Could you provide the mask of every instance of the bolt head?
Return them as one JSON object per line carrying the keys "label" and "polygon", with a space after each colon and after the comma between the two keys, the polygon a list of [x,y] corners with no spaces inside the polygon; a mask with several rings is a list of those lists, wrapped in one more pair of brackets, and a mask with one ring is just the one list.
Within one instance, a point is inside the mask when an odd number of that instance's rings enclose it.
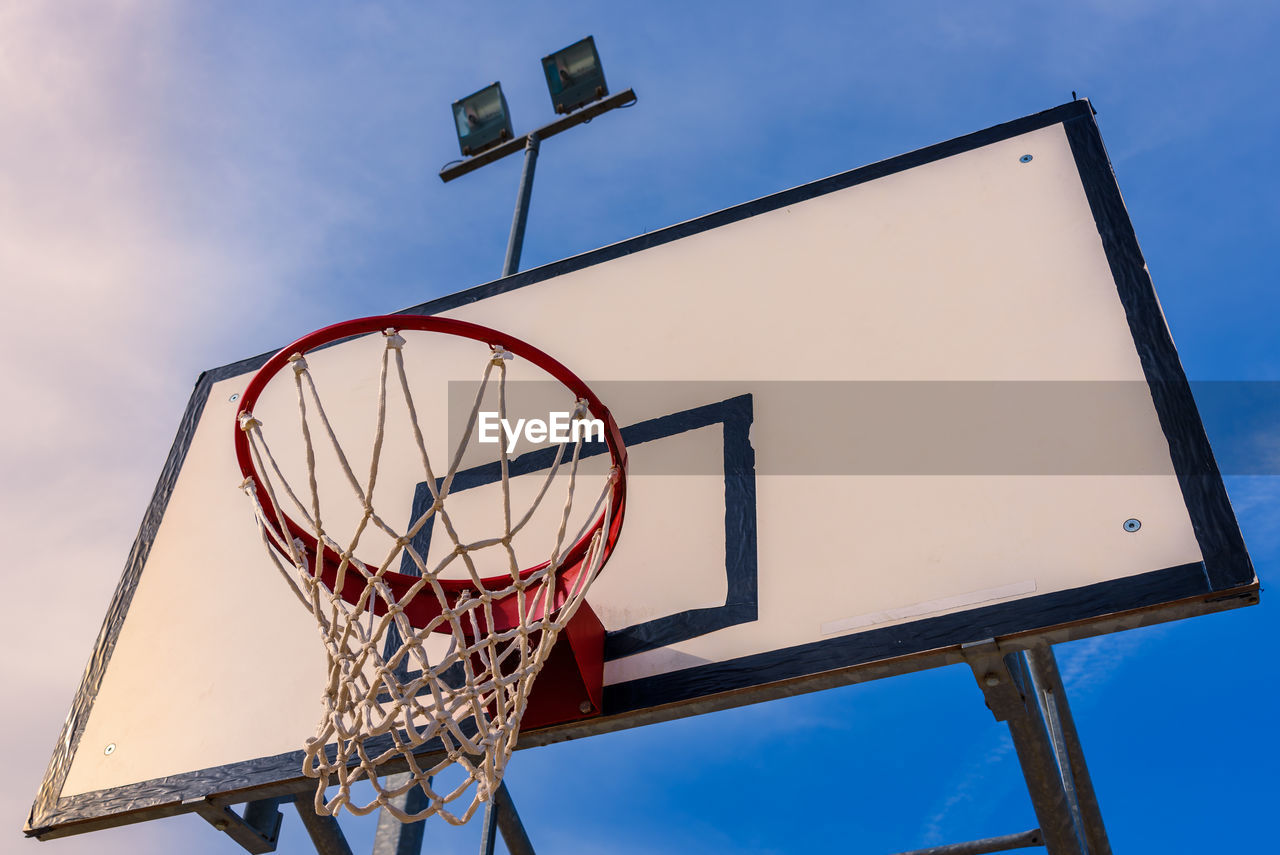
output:
{"label": "bolt head", "polygon": [[1130,519],[1126,520],[1123,526],[1125,531],[1132,533],[1139,531],[1142,525],[1140,520],[1131,517]]}
{"label": "bolt head", "polygon": [[998,675],[989,671],[983,678],[983,683],[988,687],[994,687],[1000,684],[1000,679]]}
{"label": "bolt head", "polygon": [[592,712],[592,703],[588,700],[584,700],[580,703],[579,708],[581,713],[586,714]]}

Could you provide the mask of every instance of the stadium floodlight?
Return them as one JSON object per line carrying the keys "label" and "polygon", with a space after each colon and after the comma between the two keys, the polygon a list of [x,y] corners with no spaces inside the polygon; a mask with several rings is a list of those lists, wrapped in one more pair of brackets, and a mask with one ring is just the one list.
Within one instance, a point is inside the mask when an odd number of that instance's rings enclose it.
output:
{"label": "stadium floodlight", "polygon": [[495,82],[473,94],[454,102],[452,106],[461,153],[466,158],[513,137],[512,125],[506,100],[499,83]]}
{"label": "stadium floodlight", "polygon": [[462,159],[445,165],[439,172],[441,180],[447,182],[520,151],[525,155],[514,216],[503,267],[503,276],[513,275],[519,267],[537,158],[542,141],[614,109],[632,105],[636,100],[635,92],[629,88],[615,95],[609,95],[593,37],[589,36],[541,60],[555,110],[563,115],[550,123],[519,137],[514,137],[506,101],[498,82],[454,103],[453,108]]}
{"label": "stadium floodlight", "polygon": [[543,58],[542,63],[555,112],[567,114],[580,107],[607,95],[608,91],[598,53],[592,35]]}

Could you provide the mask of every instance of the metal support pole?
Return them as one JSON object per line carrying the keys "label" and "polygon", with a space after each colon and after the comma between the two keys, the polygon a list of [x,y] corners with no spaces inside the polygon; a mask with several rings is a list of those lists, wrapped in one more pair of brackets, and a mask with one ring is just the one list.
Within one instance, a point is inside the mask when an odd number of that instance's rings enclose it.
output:
{"label": "metal support pole", "polygon": [[1037,692],[1024,654],[1019,652],[1005,655],[994,639],[962,645],[962,654],[972,669],[989,707],[996,719],[1007,723],[1049,855],[1095,855],[1079,837],[1070,795],[1063,787],[1059,764]]}
{"label": "metal support pole", "polygon": [[991,853],[1039,846],[1043,845],[1043,839],[1039,828],[1024,832],[955,844],[951,844],[899,853],[897,855],[985,855]]}
{"label": "metal support pole", "polygon": [[497,833],[501,834],[510,855],[535,855],[534,850],[521,821],[505,782],[501,782],[493,798],[486,803],[482,821],[480,855],[493,855]]}
{"label": "metal support pole", "polygon": [[503,277],[510,276],[518,270],[526,226],[533,182],[540,142],[537,132],[528,135],[516,206],[504,263]]}
{"label": "metal support pole", "polygon": [[[372,855],[418,855],[422,850],[426,820],[409,823],[402,823],[384,807],[379,813]],[[420,787],[415,786],[391,800],[405,813],[418,813],[428,806],[428,798]],[[414,779],[408,772],[389,777],[386,781],[386,786],[391,789],[401,788]]]}
{"label": "metal support pole", "polygon": [[312,793],[303,793],[298,795],[295,801],[299,816],[311,839],[318,855],[352,855],[352,851],[337,820],[332,816],[323,816],[315,813]]}
{"label": "metal support pole", "polygon": [[1092,855],[1112,855],[1096,795],[1061,677],[1051,646],[1045,645],[1027,651],[1028,661],[1037,684],[1047,696],[1046,707],[1052,711],[1051,720],[1056,733],[1061,739],[1084,837]]}
{"label": "metal support pole", "polygon": [[481,827],[480,855],[494,855],[497,832],[497,816],[500,810],[493,798],[485,804]]}
{"label": "metal support pole", "polygon": [[524,828],[511,796],[504,782],[501,782],[497,790],[494,801],[498,809],[497,821],[498,827],[510,855],[535,855],[532,844]]}

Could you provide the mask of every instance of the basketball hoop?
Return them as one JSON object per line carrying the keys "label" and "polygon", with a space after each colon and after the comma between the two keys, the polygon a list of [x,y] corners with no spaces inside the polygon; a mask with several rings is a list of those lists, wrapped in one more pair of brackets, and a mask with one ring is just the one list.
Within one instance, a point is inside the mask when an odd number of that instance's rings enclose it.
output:
{"label": "basketball hoop", "polygon": [[[624,515],[627,460],[620,433],[609,411],[578,376],[539,349],[495,330],[460,321],[430,316],[394,315],[351,320],[307,335],[273,356],[254,376],[242,395],[235,439],[236,454],[268,554],[317,621],[327,650],[329,674],[324,713],[315,737],[305,743],[304,773],[317,778],[316,811],[330,816],[342,807],[359,816],[384,807],[405,822],[439,814],[454,825],[464,823],[496,790],[516,741],[532,684],[617,543]],[[496,384],[500,419],[506,421],[508,361],[515,358],[535,366],[572,394],[572,417],[600,419],[610,464],[586,521],[572,539],[567,534],[579,481],[585,433],[558,445],[529,509],[521,515],[512,510],[510,449],[498,441],[502,517],[499,529],[478,540],[463,540],[446,506],[488,390]],[[461,438],[441,476],[432,465],[404,357],[408,333],[415,347],[441,335],[474,341],[484,371]],[[324,346],[376,333],[384,335],[369,472],[365,480],[357,477],[322,401],[306,357]],[[387,426],[389,377],[399,389],[417,460],[394,459],[387,466],[418,466],[431,500],[426,510],[398,528],[392,515],[373,506]],[[274,451],[254,410],[269,382],[292,371],[299,417],[292,450],[305,458],[307,483],[298,490],[286,476],[285,451]],[[559,477],[567,483],[558,529],[533,562],[523,563],[516,556],[516,540]],[[359,508],[343,543],[333,534],[341,527],[326,514],[316,460],[321,449],[332,452],[342,480],[354,490]],[[453,548],[433,564],[414,542],[422,527],[439,522]],[[429,799],[422,812],[406,814],[391,800],[418,785]],[[433,777],[451,767],[461,768],[465,781],[455,788],[432,789]],[[374,535],[393,545],[376,559],[356,555],[363,541]],[[499,555],[504,571],[483,576],[475,558],[480,555]],[[374,785],[373,800],[354,799],[351,785],[366,778]],[[411,782],[387,780],[387,764],[409,769]],[[447,650],[430,653],[432,634],[447,638]],[[445,807],[470,792],[471,800],[460,812]],[[337,783],[337,794],[326,800],[326,788]],[[282,434],[270,437],[279,448]]]}

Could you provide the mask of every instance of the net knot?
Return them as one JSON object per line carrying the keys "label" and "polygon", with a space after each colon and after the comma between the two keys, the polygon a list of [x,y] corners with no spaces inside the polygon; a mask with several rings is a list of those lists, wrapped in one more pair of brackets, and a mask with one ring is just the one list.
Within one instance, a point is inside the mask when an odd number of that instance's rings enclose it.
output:
{"label": "net knot", "polygon": [[241,430],[246,432],[261,427],[262,422],[254,417],[250,412],[246,411],[239,414],[238,420]]}
{"label": "net knot", "polygon": [[402,349],[405,344],[405,339],[397,333],[399,332],[392,328],[388,328],[383,331],[384,338],[386,338],[387,348],[398,350]]}
{"label": "net knot", "polygon": [[288,357],[288,362],[291,364],[296,375],[299,375],[308,370],[308,366],[305,357],[300,353],[295,353]]}
{"label": "net knot", "polygon": [[491,362],[498,367],[504,360],[509,361],[514,359],[514,354],[507,350],[502,345],[491,345],[492,355]]}

